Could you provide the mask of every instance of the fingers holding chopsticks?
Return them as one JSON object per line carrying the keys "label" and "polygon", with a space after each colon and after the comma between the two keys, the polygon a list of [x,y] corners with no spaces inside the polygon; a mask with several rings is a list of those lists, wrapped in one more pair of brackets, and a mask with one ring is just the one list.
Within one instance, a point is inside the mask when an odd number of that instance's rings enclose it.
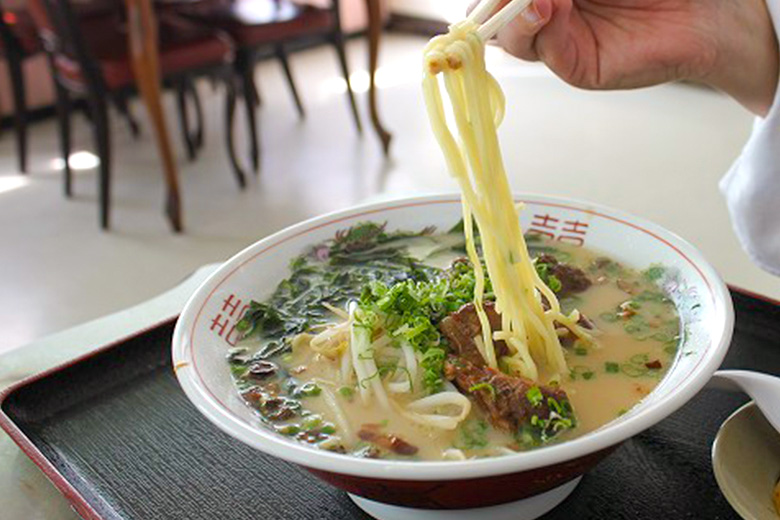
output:
{"label": "fingers holding chopsticks", "polygon": [[534,0],[531,4],[499,31],[497,37],[499,44],[508,52],[524,60],[531,61],[539,61],[539,55],[536,44],[537,35],[550,20],[553,9],[552,0]]}
{"label": "fingers holding chopsticks", "polygon": [[[535,48],[536,35],[546,24],[550,20],[552,13],[552,0],[534,0],[529,2],[521,0],[477,0],[472,2],[467,11],[469,19],[479,24],[484,24],[492,18],[501,18],[495,16],[511,3],[517,5],[522,8],[519,15],[504,18],[496,35],[499,44],[512,54],[522,59],[530,61],[538,61],[539,55]],[[522,4],[529,4],[523,9]]]}

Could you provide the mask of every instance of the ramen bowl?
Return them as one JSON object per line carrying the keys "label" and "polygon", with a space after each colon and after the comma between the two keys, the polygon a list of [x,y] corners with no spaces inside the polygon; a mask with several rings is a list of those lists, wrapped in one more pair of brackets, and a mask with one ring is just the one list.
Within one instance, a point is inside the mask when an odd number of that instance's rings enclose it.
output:
{"label": "ramen bowl", "polygon": [[524,230],[544,234],[554,239],[597,250],[632,268],[643,269],[658,262],[666,267],[660,283],[674,301],[685,329],[674,363],[655,389],[629,412],[598,429],[574,439],[530,451],[494,458],[438,462],[364,459],[325,451],[292,440],[267,429],[236,392],[225,353],[238,340],[237,322],[251,300],[265,300],[289,273],[289,261],[312,245],[333,237],[337,231],[365,221],[387,222],[388,228],[413,230],[435,225],[440,230],[450,229],[462,216],[459,195],[430,196],[370,204],[305,221],[257,242],[229,259],[196,291],[183,310],[175,330],[172,352],[177,377],[188,398],[210,421],[236,439],[260,451],[300,465],[326,481],[350,493],[354,500],[369,513],[382,519],[421,518],[473,518],[477,507],[482,518],[535,518],[560,502],[575,486],[579,478],[624,441],[664,419],[688,401],[704,386],[725,356],[732,335],[733,311],[728,290],[716,272],[693,246],[659,226],[616,210],[581,201],[545,196],[517,194],[516,200],[524,204],[520,217]]}

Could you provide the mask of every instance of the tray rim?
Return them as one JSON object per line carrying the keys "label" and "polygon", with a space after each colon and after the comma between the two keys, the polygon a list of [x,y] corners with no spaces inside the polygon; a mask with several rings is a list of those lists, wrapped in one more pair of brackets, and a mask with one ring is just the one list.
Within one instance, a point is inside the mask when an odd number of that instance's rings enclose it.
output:
{"label": "tray rim", "polygon": [[[47,478],[62,494],[69,503],[72,509],[85,520],[105,520],[105,517],[100,514],[80,491],[69,481],[39,449],[36,445],[6,413],[4,408],[7,400],[14,393],[31,384],[90,359],[120,345],[152,331],[160,327],[175,323],[179,317],[179,313],[174,316],[159,320],[140,329],[65,362],[22,379],[0,391],[0,429],[4,430],[12,440],[22,451],[44,474]],[[729,290],[775,306],[780,307],[780,300],[731,284],[726,284]]]}
{"label": "tray rim", "polygon": [[103,345],[63,363],[24,378],[0,391],[0,427],[22,451],[44,474],[47,478],[62,494],[70,504],[72,509],[85,520],[106,520],[103,516],[98,512],[81,492],[70,482],[38,448],[36,444],[27,436],[5,411],[5,405],[7,400],[12,394],[33,383],[88,360],[107,351],[163,326],[175,324],[178,319],[179,315],[156,321],[134,332]]}

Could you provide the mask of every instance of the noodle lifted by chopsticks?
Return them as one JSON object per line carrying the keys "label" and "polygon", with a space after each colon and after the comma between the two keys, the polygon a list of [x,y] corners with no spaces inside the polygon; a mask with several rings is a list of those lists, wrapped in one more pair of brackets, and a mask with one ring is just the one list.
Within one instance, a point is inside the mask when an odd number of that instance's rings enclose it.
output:
{"label": "noodle lifted by chopsticks", "polygon": [[[496,130],[503,119],[505,100],[497,81],[487,72],[484,58],[485,46],[477,31],[478,25],[467,20],[451,27],[449,33],[432,39],[425,50],[423,91],[431,123],[451,174],[457,179],[461,189],[464,225],[468,256],[475,269],[476,282],[474,303],[482,326],[482,338],[477,342],[488,365],[498,369],[494,340],[504,340],[511,352],[500,360],[505,370],[535,380],[539,378],[538,364],[545,366],[555,379],[568,372],[555,325],[568,328],[578,337],[589,340],[590,336],[576,324],[578,314],[564,315],[555,294],[542,282],[529,255],[504,167]],[[492,334],[483,306],[485,277],[474,239],[473,218],[478,226],[484,259],[496,298],[496,310],[502,315],[502,329]],[[438,76],[440,72],[449,97],[459,138],[457,143],[448,126]],[[549,302],[549,310],[544,311],[542,296]]]}

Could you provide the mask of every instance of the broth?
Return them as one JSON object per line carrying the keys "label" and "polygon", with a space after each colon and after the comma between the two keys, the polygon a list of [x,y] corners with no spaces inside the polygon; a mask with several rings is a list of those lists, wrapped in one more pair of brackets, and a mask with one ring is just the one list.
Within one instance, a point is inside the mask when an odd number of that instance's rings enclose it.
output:
{"label": "broth", "polygon": [[[586,290],[559,298],[566,313],[576,308],[595,325],[595,343],[576,340],[564,348],[569,374],[540,373],[540,383],[565,391],[577,421],[550,439],[528,441],[528,436],[496,427],[488,412],[473,400],[469,415],[454,429],[433,428],[411,420],[402,410],[412,401],[428,394],[409,374],[409,385],[418,387],[407,394],[392,394],[393,407],[386,409],[376,404],[365,406],[359,395],[361,380],[346,386],[341,381],[343,359],[310,348],[311,333],[321,332],[326,324],[345,321],[323,306],[323,301],[337,309],[345,309],[349,301],[359,297],[366,280],[379,279],[390,286],[419,271],[423,277],[441,276],[447,266],[462,255],[463,235],[458,230],[435,236],[428,230],[422,234],[403,233],[356,253],[338,252],[338,238],[327,245],[318,245],[293,263],[293,278],[282,283],[267,307],[256,303],[242,322],[246,340],[228,356],[238,389],[267,425],[280,433],[320,447],[359,456],[428,460],[456,459],[502,455],[533,448],[551,442],[561,442],[599,428],[632,408],[656,386],[674,360],[679,340],[679,319],[674,306],[655,283],[663,274],[663,268],[655,265],[639,273],[592,251],[528,235],[530,255],[551,254],[561,263],[581,269],[592,283]],[[404,379],[396,366],[390,371],[371,375],[383,384]],[[439,382],[441,390],[453,390],[452,382]],[[274,308],[283,313],[269,321]]]}

